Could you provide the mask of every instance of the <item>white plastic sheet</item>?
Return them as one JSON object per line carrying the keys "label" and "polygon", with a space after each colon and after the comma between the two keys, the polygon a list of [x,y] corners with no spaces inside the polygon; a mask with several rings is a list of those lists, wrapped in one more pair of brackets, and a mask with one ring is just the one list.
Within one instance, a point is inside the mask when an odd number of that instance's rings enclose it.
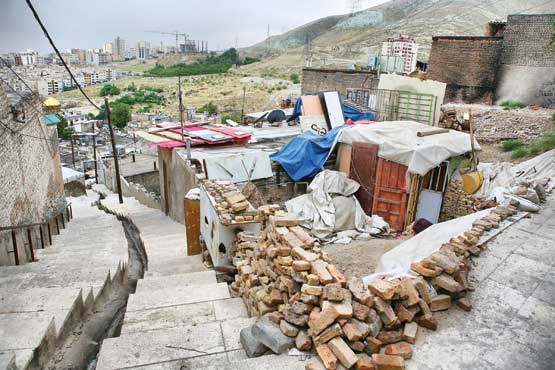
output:
{"label": "white plastic sheet", "polygon": [[474,221],[489,214],[492,209],[490,208],[462,217],[433,225],[382,255],[377,266],[376,273],[388,273],[400,276],[405,276],[409,270],[412,262],[419,261],[429,256],[438,250],[442,244],[446,243],[452,238],[457,236],[470,229]]}
{"label": "white plastic sheet", "polygon": [[285,203],[288,212],[295,213],[303,226],[310,229],[317,238],[329,238],[336,232],[351,230],[355,230],[359,233],[375,235],[389,232],[389,225],[379,216],[367,216],[354,195],[360,186],[357,182],[346,177],[345,173],[334,171],[324,170],[315,177],[309,186],[307,194],[295,198]]}
{"label": "white plastic sheet", "polygon": [[[418,132],[437,130],[438,128],[412,121],[388,121],[386,122],[378,122],[367,125],[356,125],[343,130],[339,135],[338,142],[352,145],[353,142],[365,142],[379,145],[378,157],[408,166],[408,172],[424,176],[429,171],[451,157],[461,155],[471,151],[470,135],[457,131],[451,130],[447,133],[436,134],[422,137],[417,136]],[[479,144],[475,141],[475,150],[480,150]]]}

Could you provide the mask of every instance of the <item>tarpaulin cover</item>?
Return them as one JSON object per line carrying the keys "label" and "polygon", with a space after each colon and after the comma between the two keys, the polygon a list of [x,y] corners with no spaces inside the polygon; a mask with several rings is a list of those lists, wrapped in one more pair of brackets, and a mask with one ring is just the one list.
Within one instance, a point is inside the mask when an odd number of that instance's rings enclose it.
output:
{"label": "tarpaulin cover", "polygon": [[[378,157],[408,166],[408,172],[422,176],[448,159],[471,151],[471,143],[469,134],[451,130],[449,132],[420,137],[416,136],[418,132],[437,130],[438,128],[412,121],[388,121],[384,122],[377,122],[370,125],[359,125],[349,126],[341,132],[338,138],[338,142],[348,144],[355,142],[363,142],[379,145]],[[479,144],[475,141],[476,150],[480,149]]]}
{"label": "tarpaulin cover", "polygon": [[312,176],[322,169],[325,162],[329,155],[330,151],[333,147],[337,136],[345,126],[338,126],[321,137],[312,131],[308,131],[293,138],[277,152],[271,155],[270,159],[280,163],[287,173],[289,177],[295,181],[298,181],[306,177]]}
{"label": "tarpaulin cover", "polygon": [[343,104],[342,105],[343,112],[345,119],[350,119],[354,121],[359,121],[364,120],[373,121],[375,118],[375,114],[372,112],[363,112],[365,113],[360,112],[353,108],[347,105]]}
{"label": "tarpaulin cover", "polygon": [[365,214],[354,194],[361,186],[355,181],[348,178],[343,172],[324,170],[315,177],[309,186],[308,193],[290,200],[285,203],[288,212],[296,214],[302,226],[311,229],[311,233],[320,238],[329,238],[335,233],[350,230],[354,231],[350,236],[358,236],[361,232],[370,235],[375,235],[389,232],[389,225],[379,216],[375,215],[371,217]]}

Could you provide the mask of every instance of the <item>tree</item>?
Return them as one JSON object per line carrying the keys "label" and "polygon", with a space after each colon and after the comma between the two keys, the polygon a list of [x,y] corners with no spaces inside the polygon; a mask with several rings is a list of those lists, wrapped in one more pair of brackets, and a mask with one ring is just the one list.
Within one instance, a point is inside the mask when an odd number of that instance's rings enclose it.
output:
{"label": "tree", "polygon": [[218,107],[212,102],[210,102],[205,104],[199,108],[198,109],[199,112],[206,112],[210,114],[217,113],[218,109]]}
{"label": "tree", "polygon": [[119,88],[112,84],[104,84],[102,88],[99,93],[99,96],[115,95],[119,95],[121,92]]}
{"label": "tree", "polygon": [[130,106],[126,104],[121,103],[119,104],[115,104],[111,109],[112,122],[116,127],[121,129],[125,127],[127,123],[131,121],[131,115]]}
{"label": "tree", "polygon": [[60,121],[61,122],[57,123],[57,127],[58,137],[61,139],[67,140],[71,139],[71,137],[73,133],[73,129],[67,126],[67,122],[64,117],[59,117]]}

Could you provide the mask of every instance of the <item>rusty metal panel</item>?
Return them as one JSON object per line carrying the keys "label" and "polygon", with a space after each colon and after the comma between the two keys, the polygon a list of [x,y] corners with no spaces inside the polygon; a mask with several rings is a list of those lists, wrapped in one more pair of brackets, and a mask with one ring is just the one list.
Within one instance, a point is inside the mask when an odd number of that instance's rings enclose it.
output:
{"label": "rusty metal panel", "polygon": [[379,145],[361,142],[353,142],[352,146],[350,166],[350,178],[356,181],[361,185],[359,189],[355,194],[356,197],[367,215],[372,215],[374,194],[377,159]]}
{"label": "rusty metal panel", "polygon": [[406,178],[407,166],[396,163],[379,158],[376,173],[376,181],[372,211],[372,214],[376,214],[384,218],[394,230],[402,231],[404,223],[406,206],[406,200],[407,196],[406,189]]}
{"label": "rusty metal panel", "polygon": [[200,201],[196,200],[184,199],[184,217],[186,229],[187,249],[187,255],[197,255],[202,253],[202,249],[200,241]]}

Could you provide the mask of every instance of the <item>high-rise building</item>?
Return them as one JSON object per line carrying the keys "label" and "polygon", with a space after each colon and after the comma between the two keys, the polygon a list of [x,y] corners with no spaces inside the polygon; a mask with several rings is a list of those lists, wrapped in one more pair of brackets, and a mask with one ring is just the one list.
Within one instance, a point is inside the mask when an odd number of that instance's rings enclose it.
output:
{"label": "high-rise building", "polygon": [[403,58],[403,72],[407,74],[413,72],[416,68],[417,58],[418,44],[411,37],[399,35],[398,37],[389,38],[387,42],[383,42],[382,49],[382,55],[387,56],[399,56]]}
{"label": "high-rise building", "polygon": [[139,59],[148,59],[150,56],[150,43],[145,41],[141,41],[137,43],[136,54],[136,58]]}
{"label": "high-rise building", "polygon": [[103,47],[103,51],[106,53],[113,54],[113,46],[112,42],[106,42]]}
{"label": "high-rise building", "polygon": [[124,40],[118,36],[119,37],[116,37],[112,43],[112,53],[114,60],[125,60],[125,53],[126,51],[125,40]]}

